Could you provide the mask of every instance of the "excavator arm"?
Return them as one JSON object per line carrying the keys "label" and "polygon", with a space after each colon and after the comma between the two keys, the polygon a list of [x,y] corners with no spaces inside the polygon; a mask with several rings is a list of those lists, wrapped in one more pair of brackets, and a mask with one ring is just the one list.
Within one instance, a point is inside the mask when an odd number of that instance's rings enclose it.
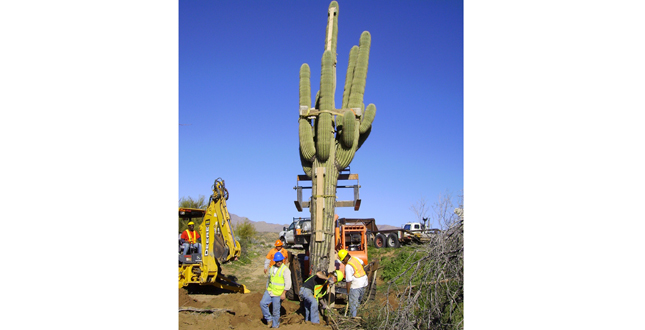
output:
{"label": "excavator arm", "polygon": [[230,221],[230,216],[226,204],[228,197],[228,192],[222,179],[218,178],[214,183],[212,188],[213,192],[209,199],[209,204],[200,227],[200,231],[202,238],[202,245],[206,247],[203,251],[203,258],[205,259],[210,255],[222,263],[235,260],[240,257],[241,249],[239,242],[236,240],[233,228]]}

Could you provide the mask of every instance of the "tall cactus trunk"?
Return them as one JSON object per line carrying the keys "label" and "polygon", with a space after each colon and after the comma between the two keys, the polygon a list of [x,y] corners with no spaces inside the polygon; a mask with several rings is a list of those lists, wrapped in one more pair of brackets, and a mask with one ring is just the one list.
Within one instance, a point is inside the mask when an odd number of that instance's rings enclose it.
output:
{"label": "tall cactus trunk", "polygon": [[[310,260],[311,274],[323,270],[328,270],[335,260],[334,239],[334,221],[336,193],[337,182],[339,173],[333,161],[320,162],[316,159],[313,164],[312,171],[312,198],[310,206],[313,233],[309,248]],[[322,182],[322,195],[318,194],[319,182]],[[319,174],[323,174],[323,179],[318,178]],[[334,148],[332,148],[332,154],[330,158],[333,158]],[[317,210],[319,206],[322,206],[322,211]],[[321,199],[320,203],[317,199]]]}

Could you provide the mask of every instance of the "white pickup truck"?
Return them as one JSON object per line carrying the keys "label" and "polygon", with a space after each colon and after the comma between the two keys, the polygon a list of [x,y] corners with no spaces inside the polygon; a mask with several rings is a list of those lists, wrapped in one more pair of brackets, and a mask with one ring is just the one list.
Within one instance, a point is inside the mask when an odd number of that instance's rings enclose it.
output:
{"label": "white pickup truck", "polygon": [[282,230],[279,234],[280,239],[286,247],[295,244],[294,240],[294,236],[298,230],[307,231],[311,231],[311,222],[310,218],[298,218],[294,217],[292,222],[289,227],[283,227],[283,232]]}
{"label": "white pickup truck", "polygon": [[[439,229],[426,229],[425,225],[421,223],[417,222],[409,222],[404,225],[403,229],[416,235],[419,239],[425,239],[429,238],[433,235],[437,234],[439,231]],[[405,232],[404,237],[410,237],[411,235]]]}

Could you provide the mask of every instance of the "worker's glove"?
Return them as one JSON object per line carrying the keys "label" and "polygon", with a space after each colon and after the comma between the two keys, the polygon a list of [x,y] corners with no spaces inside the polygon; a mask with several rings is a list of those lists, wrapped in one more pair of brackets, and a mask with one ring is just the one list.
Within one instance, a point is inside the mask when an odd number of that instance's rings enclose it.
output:
{"label": "worker's glove", "polygon": [[321,305],[323,309],[329,309],[329,305],[328,307],[326,300],[325,299],[321,299],[320,302]]}

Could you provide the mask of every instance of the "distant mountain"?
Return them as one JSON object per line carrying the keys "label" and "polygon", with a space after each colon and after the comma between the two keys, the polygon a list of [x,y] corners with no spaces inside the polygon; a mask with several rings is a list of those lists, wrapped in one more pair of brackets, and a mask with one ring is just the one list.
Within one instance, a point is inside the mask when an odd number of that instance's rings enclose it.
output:
{"label": "distant mountain", "polygon": [[[283,227],[287,227],[290,225],[289,223],[285,224],[277,224],[267,223],[263,221],[256,222],[249,219],[249,220],[255,227],[258,232],[275,232],[277,233],[283,230]],[[237,215],[230,213],[232,226],[244,221],[245,217],[241,217]],[[389,225],[376,225],[380,230],[397,229],[401,228]]]}
{"label": "distant mountain", "polygon": [[[288,227],[290,224],[275,224],[267,223],[263,221],[256,222],[249,219],[249,220],[255,227],[258,232],[278,232],[282,231],[283,227]],[[236,224],[244,221],[245,217],[241,217],[231,213],[229,213],[231,217],[231,221],[232,225],[236,225]]]}

